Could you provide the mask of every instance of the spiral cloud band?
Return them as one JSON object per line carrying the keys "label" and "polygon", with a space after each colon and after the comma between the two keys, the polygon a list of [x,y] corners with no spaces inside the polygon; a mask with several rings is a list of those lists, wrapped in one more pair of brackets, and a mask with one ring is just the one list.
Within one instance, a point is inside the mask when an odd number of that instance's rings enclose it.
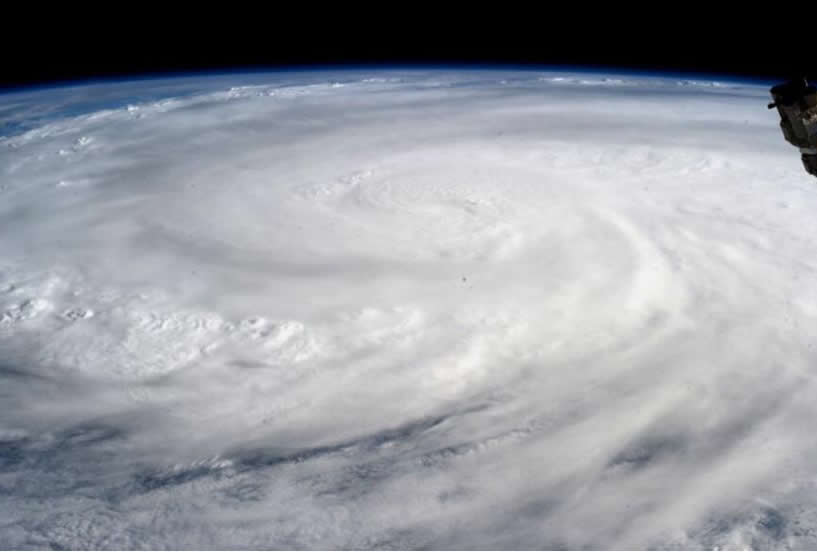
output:
{"label": "spiral cloud band", "polygon": [[817,331],[817,194],[779,135],[764,86],[639,76],[454,70],[255,74],[100,84],[0,95],[0,388],[0,544],[12,548],[578,548],[817,547],[816,337]]}

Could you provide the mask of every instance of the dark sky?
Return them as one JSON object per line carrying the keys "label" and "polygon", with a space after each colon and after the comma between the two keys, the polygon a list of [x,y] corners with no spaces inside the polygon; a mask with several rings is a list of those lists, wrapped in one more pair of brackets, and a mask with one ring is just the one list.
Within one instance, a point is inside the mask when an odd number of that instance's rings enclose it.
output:
{"label": "dark sky", "polygon": [[340,10],[330,13],[316,4],[299,13],[242,13],[240,17],[213,12],[203,21],[200,13],[168,16],[138,11],[88,19],[72,15],[50,17],[47,24],[10,26],[0,86],[16,86],[71,80],[163,73],[309,65],[360,64],[503,64],[634,69],[777,79],[806,74],[815,79],[817,51],[812,40],[799,27],[785,28],[774,22],[771,14],[767,24],[748,28],[744,21],[718,18],[687,8],[688,17],[656,12],[625,18],[609,19],[606,14],[586,15],[595,8],[583,3],[574,12],[482,13],[476,18],[448,12],[443,15],[428,8],[394,4],[380,12],[352,13]]}

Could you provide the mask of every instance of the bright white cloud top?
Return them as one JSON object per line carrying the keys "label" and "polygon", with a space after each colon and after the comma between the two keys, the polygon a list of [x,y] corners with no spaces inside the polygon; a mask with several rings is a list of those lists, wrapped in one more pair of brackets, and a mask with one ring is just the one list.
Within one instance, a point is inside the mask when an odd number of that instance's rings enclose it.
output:
{"label": "bright white cloud top", "polygon": [[815,380],[817,325],[817,194],[780,134],[763,86],[639,77],[498,72],[286,73],[105,84],[0,95],[0,372],[0,542],[4,548],[290,548],[817,547],[817,384]]}

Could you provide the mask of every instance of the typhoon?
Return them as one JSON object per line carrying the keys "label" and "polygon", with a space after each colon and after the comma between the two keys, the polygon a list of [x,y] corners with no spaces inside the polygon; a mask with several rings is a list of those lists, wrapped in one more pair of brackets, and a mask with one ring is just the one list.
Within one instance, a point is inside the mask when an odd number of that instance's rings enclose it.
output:
{"label": "typhoon", "polygon": [[680,79],[666,76],[453,69],[273,73],[97,83],[0,94],[0,548],[251,548],[817,548],[817,216],[817,190],[779,136],[777,113],[765,109],[769,83]]}

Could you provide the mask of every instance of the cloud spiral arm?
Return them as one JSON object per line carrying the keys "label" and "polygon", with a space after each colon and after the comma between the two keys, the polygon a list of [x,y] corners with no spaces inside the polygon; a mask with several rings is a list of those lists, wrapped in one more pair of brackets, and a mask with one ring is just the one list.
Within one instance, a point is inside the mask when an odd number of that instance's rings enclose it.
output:
{"label": "cloud spiral arm", "polygon": [[116,84],[0,96],[0,428],[0,539],[9,548],[625,548],[815,548],[813,432],[816,288],[814,196],[765,109],[763,86],[621,76],[431,71],[241,76]]}

